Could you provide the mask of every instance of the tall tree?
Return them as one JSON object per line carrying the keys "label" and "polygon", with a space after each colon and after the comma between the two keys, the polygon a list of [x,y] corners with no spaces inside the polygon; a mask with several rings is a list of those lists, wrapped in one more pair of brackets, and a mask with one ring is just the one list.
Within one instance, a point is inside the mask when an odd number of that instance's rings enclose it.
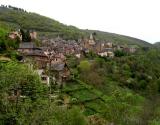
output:
{"label": "tall tree", "polygon": [[26,42],[31,42],[31,38],[29,30],[27,30],[25,36],[26,34]]}
{"label": "tall tree", "polygon": [[31,42],[31,38],[29,30],[26,31],[26,32],[22,29],[20,29],[20,30],[22,37],[22,41],[25,42]]}

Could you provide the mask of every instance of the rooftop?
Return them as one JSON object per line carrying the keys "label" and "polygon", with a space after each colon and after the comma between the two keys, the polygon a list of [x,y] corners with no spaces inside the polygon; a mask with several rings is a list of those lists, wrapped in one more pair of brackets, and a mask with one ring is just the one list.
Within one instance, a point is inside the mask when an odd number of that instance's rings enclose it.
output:
{"label": "rooftop", "polygon": [[32,49],[36,47],[34,43],[32,42],[22,42],[21,44],[20,42],[19,48],[22,49]]}

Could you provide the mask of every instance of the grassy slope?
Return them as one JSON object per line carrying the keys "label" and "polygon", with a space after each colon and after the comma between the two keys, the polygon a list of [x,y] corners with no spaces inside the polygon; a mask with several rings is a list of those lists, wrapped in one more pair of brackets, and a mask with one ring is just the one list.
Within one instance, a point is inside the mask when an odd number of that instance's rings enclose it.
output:
{"label": "grassy slope", "polygon": [[89,35],[90,32],[96,32],[96,37],[101,40],[112,41],[110,42],[125,44],[136,44],[136,45],[144,47],[145,46],[152,46],[152,45],[144,41],[130,37],[120,35],[116,34],[98,31],[81,30],[75,27],[71,26],[67,26],[52,19],[33,13],[22,12],[5,8],[0,7],[0,21],[8,25],[9,25],[14,28],[19,28],[21,27],[27,29],[35,29],[35,30],[40,32],[41,35],[48,36],[55,36],[59,35],[66,39],[77,39],[83,36],[85,36]]}

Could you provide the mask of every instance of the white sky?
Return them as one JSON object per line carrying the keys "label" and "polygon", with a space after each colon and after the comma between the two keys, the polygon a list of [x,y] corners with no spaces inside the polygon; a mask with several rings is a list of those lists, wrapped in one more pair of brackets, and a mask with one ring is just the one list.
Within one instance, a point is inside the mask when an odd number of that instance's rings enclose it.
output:
{"label": "white sky", "polygon": [[82,29],[92,29],[99,30],[116,33],[130,36],[142,39],[152,43],[159,41],[160,41],[160,0],[0,0],[0,4],[10,5],[26,9],[27,11],[34,12],[38,13],[45,16],[50,17],[60,22],[68,25],[72,25]]}

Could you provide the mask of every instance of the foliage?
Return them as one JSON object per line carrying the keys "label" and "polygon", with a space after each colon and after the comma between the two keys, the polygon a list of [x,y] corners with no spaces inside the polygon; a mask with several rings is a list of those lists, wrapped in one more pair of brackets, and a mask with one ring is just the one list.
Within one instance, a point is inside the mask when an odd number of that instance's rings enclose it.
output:
{"label": "foliage", "polygon": [[114,53],[115,56],[118,57],[126,56],[128,54],[125,52],[120,50],[116,50]]}
{"label": "foliage", "polygon": [[[21,108],[22,107],[17,105],[22,105],[24,104],[20,102],[19,104],[19,100],[24,100],[18,96],[16,96],[19,93],[21,93],[21,95],[31,101],[39,98],[44,94],[45,88],[41,83],[39,76],[38,76],[27,68],[26,66],[21,65],[14,62],[9,62],[7,63],[0,63],[0,73],[1,71],[0,78],[0,84],[1,90],[0,88],[1,94],[0,93],[1,99],[1,101],[0,99],[1,105],[1,114],[4,114],[0,117],[2,117],[4,123],[7,122],[9,122],[9,124],[13,122],[13,125],[16,121],[16,115],[19,111]],[[13,94],[15,93],[15,97]]]}
{"label": "foliage", "polygon": [[31,42],[31,39],[30,34],[28,29],[26,32],[22,29],[20,29],[20,31],[22,35],[22,41],[25,42]]}
{"label": "foliage", "polygon": [[54,104],[54,103],[49,101],[48,98],[48,90],[46,86],[42,84],[38,74],[30,70],[27,66],[14,62],[2,63],[1,61],[0,66],[0,88],[1,86],[0,93],[0,124],[3,125],[9,124],[10,125],[22,125],[20,124],[26,125],[30,124],[31,125],[45,125],[43,124],[52,125],[54,124],[59,125],[86,125],[87,123],[83,115],[78,107],[73,107],[70,109],[68,109],[64,107],[59,107]]}
{"label": "foliage", "polygon": [[33,29],[40,32],[48,32],[52,34],[56,33],[58,37],[58,35],[64,38],[65,39],[74,39],[78,40],[78,38],[81,38],[84,33],[80,30],[75,27],[71,26],[67,26],[63,24],[59,23],[59,22],[49,18],[33,13],[30,13],[17,10],[8,8],[0,7],[0,20],[4,22],[6,23],[4,24],[12,23],[15,27],[15,23],[17,26],[17,28],[21,28],[29,30],[29,29]]}
{"label": "foliage", "polygon": [[86,72],[90,70],[90,64],[86,59],[85,61],[81,61],[78,67],[81,72]]}
{"label": "foliage", "polygon": [[21,94],[30,97],[31,99],[35,99],[39,97],[43,89],[43,85],[41,83],[39,76],[35,73],[29,70],[27,66],[24,66],[14,62],[9,62],[7,63],[1,63],[0,66],[0,70],[1,72],[0,77],[1,87],[1,91],[7,92],[9,93],[11,89],[19,89],[21,90]]}
{"label": "foliage", "polygon": [[0,28],[0,51],[13,50],[18,48],[19,46],[20,41],[18,37],[14,40],[9,39],[7,35],[7,30],[4,28]]}
{"label": "foliage", "polygon": [[[80,77],[79,78],[83,81],[92,86],[97,90],[101,91],[104,96],[102,97],[105,102],[105,111],[100,113],[107,120],[116,124],[129,125],[138,125],[139,123],[143,125],[149,124],[149,120],[153,124],[158,124],[159,121],[156,118],[152,120],[151,116],[153,115],[154,109],[156,106],[152,103],[160,104],[159,102],[151,101],[153,97],[154,100],[160,97],[156,97],[159,93],[159,88],[160,82],[159,84],[160,68],[160,54],[158,50],[154,49],[139,55],[132,55],[117,57],[111,60],[107,60],[102,58],[95,57],[90,64],[90,68],[84,72],[79,70]],[[87,109],[88,113],[86,114],[94,114],[94,112],[101,112],[96,106],[95,102],[91,102],[88,106],[91,108]]]}

